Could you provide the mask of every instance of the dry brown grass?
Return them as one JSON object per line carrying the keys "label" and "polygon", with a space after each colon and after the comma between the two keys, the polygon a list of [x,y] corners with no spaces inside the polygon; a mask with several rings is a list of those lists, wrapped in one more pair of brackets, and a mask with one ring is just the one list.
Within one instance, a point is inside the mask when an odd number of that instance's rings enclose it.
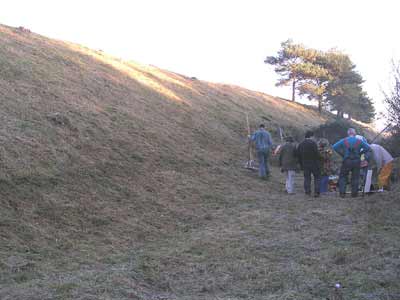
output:
{"label": "dry brown grass", "polygon": [[302,196],[288,197],[282,193],[282,175],[273,168],[273,180],[267,184],[242,168],[246,155],[245,111],[250,113],[253,127],[264,121],[274,135],[279,125],[286,129],[301,132],[326,120],[307,107],[234,86],[209,83],[151,67],[123,61],[77,45],[52,40],[33,34],[0,26],[0,115],[2,122],[0,133],[1,149],[0,198],[0,299],[323,299],[328,297],[333,283],[342,281],[347,299],[398,299],[400,292],[398,281],[399,255],[399,192],[356,200],[341,200],[332,196],[313,201]]}

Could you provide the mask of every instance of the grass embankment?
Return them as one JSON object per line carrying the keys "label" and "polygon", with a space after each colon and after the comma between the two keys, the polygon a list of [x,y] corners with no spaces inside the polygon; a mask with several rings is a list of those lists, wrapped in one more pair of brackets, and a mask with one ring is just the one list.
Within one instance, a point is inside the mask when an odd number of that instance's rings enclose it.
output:
{"label": "grass embankment", "polygon": [[336,198],[306,199],[301,196],[289,197],[282,193],[282,176],[275,168],[272,183],[260,182],[255,175],[242,168],[246,155],[246,138],[245,112],[249,112],[253,127],[263,120],[275,136],[278,125],[298,132],[326,121],[312,109],[238,87],[205,82],[155,68],[118,60],[101,52],[0,26],[0,115],[3,123],[0,131],[2,168],[0,183],[0,299],[155,299],[165,297],[181,299],[320,299],[327,296],[334,281],[343,281],[345,294],[355,299],[396,299],[399,295],[398,277],[399,257],[399,205],[395,191],[385,196],[353,200],[340,200]]}

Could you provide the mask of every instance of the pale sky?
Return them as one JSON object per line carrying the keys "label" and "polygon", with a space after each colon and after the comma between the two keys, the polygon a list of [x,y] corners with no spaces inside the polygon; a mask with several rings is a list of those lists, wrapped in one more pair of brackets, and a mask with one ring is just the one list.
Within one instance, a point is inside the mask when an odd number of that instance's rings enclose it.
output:
{"label": "pale sky", "polygon": [[388,88],[391,58],[400,59],[400,46],[398,14],[400,7],[396,0],[363,1],[353,0],[289,0],[283,1],[251,0],[198,0],[145,0],[141,1],[105,0],[70,0],[66,1],[44,0],[29,1],[3,0],[1,4],[0,23],[11,26],[24,26],[37,33],[53,38],[79,43],[94,49],[99,49],[122,58],[156,66],[172,71],[204,80],[234,84],[290,99],[290,89],[275,87],[276,77],[272,68],[263,62],[266,56],[276,54],[282,41],[290,38],[309,47],[325,50],[336,48],[350,55],[358,70],[366,81],[364,85],[365,89],[374,100],[378,111],[383,110],[381,87]]}

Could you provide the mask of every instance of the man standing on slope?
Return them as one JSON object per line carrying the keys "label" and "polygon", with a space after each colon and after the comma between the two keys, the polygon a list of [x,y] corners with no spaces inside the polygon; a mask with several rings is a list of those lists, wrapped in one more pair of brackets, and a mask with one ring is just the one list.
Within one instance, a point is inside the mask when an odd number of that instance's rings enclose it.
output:
{"label": "man standing on slope", "polygon": [[379,191],[383,191],[383,188],[389,188],[389,181],[390,177],[393,167],[393,158],[389,152],[384,148],[381,146],[377,144],[371,144],[370,147],[372,150],[373,156],[375,161],[377,165],[378,175],[378,181]]}
{"label": "man standing on slope", "polygon": [[357,139],[355,129],[349,128],[347,132],[348,137],[342,139],[333,145],[333,149],[343,157],[343,160],[339,176],[339,192],[341,197],[344,198],[346,192],[347,178],[350,171],[351,173],[351,197],[358,197],[359,183],[360,174],[361,152],[362,148],[364,153],[370,150],[369,145],[361,139]]}
{"label": "man standing on slope", "polygon": [[255,144],[259,162],[259,174],[260,178],[264,179],[268,179],[270,173],[268,165],[268,161],[270,150],[272,146],[272,140],[269,132],[265,130],[265,125],[260,123],[259,129],[252,135],[248,137],[252,140]]}
{"label": "man standing on slope", "polygon": [[304,174],[304,188],[306,195],[311,195],[311,173],[314,178],[314,197],[320,197],[320,182],[321,178],[320,161],[320,155],[318,149],[317,143],[313,139],[313,134],[312,130],[305,133],[305,140],[298,145],[297,152],[300,166],[303,170]]}
{"label": "man standing on slope", "polygon": [[286,173],[286,192],[289,194],[294,194],[294,185],[295,171],[297,168],[297,164],[296,145],[292,137],[286,137],[286,143],[281,147],[279,155],[279,166],[281,167],[281,171]]}

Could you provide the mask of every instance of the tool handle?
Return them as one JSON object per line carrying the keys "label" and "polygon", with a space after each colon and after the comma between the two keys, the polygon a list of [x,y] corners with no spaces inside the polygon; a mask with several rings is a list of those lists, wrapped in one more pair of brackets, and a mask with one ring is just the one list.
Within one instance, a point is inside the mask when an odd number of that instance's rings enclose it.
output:
{"label": "tool handle", "polygon": [[374,143],[379,136],[383,133],[390,127],[392,126],[392,124],[388,124],[386,127],[373,138],[370,144]]}
{"label": "tool handle", "polygon": [[248,135],[251,135],[251,131],[249,122],[248,113],[246,113],[246,121],[247,125]]}
{"label": "tool handle", "polygon": [[[251,145],[251,141],[249,137],[248,142],[248,160],[251,161],[252,161]],[[249,121],[248,113],[246,113],[246,119],[248,135],[250,136],[251,135],[251,131]]]}

